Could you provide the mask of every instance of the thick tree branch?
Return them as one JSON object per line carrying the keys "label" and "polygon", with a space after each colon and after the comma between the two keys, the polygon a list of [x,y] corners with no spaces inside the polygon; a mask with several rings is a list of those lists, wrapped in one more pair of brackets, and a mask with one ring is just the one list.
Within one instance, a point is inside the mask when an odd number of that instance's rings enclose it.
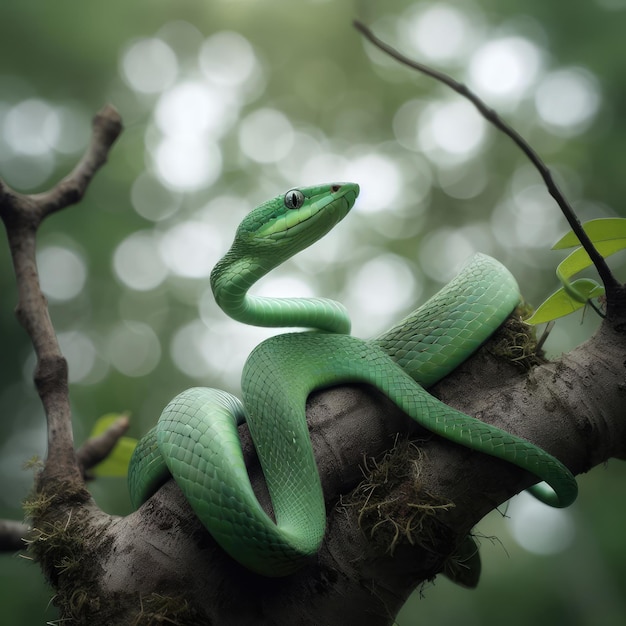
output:
{"label": "thick tree branch", "polygon": [[[116,539],[106,563],[108,590],[156,590],[161,583],[202,609],[210,622],[237,624],[321,624],[363,623],[372,626],[387,626],[414,588],[446,568],[446,562],[471,528],[488,512],[537,480],[515,466],[451,443],[422,430],[376,392],[368,388],[343,387],[316,394],[309,403],[307,414],[328,507],[328,527],[324,547],[307,568],[284,580],[268,580],[245,571],[223,554],[196,519],[175,484],[170,482],[137,512],[116,523]],[[576,475],[615,456],[623,458],[626,453],[626,427],[623,422],[622,371],[625,338],[605,324],[596,336],[557,362],[538,366],[526,374],[490,355],[489,345],[432,390],[453,406],[528,439],[560,458]],[[252,482],[266,508],[270,509],[258,464],[244,425],[241,432]],[[374,473],[363,476],[364,457],[378,457],[379,484]],[[248,590],[245,603],[222,591],[243,582]],[[394,455],[405,464],[398,477],[391,471]],[[416,442],[409,449],[400,442],[409,432]],[[367,499],[372,492],[379,500]]]}

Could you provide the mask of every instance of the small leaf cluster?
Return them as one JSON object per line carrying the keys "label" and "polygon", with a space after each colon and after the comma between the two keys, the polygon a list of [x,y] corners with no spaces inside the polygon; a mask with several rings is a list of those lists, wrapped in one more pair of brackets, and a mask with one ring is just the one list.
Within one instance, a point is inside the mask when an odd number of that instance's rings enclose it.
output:
{"label": "small leaf cluster", "polygon": [[[605,289],[598,281],[588,278],[580,278],[570,281],[573,276],[592,265],[592,261],[573,231],[570,231],[551,248],[557,250],[575,248],[557,267],[556,274],[562,286],[544,301],[525,322],[532,324],[545,323],[572,313],[582,308],[593,299],[604,297]],[[600,218],[584,223],[583,228],[600,254],[605,258],[621,250],[626,248],[626,218]]]}

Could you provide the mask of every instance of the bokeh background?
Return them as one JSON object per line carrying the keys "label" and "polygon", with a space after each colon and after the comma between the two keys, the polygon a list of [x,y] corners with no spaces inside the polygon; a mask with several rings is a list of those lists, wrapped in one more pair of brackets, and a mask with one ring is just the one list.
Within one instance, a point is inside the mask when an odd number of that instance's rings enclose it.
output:
{"label": "bokeh background", "polygon": [[[259,288],[259,294],[330,295],[349,306],[356,335],[367,336],[381,331],[445,283],[475,250],[495,255],[516,274],[526,298],[536,305],[558,286],[553,271],[561,256],[549,247],[567,228],[539,178],[511,142],[494,131],[459,96],[389,60],[363,42],[350,23],[358,16],[399,49],[466,82],[525,136],[549,164],[582,219],[623,214],[626,77],[623,35],[626,24],[626,0],[561,3],[540,0],[348,1],[156,0],[89,2],[21,0],[0,5],[0,176],[15,189],[31,193],[47,188],[72,168],[88,141],[91,116],[108,101],[120,110],[127,127],[82,203],[49,219],[40,234],[39,257],[42,282],[69,366],[77,443],[84,441],[98,415],[118,411],[132,414],[132,435],[139,436],[151,426],[165,403],[182,388],[203,383],[237,392],[240,367],[253,346],[272,331],[244,327],[227,319],[213,303],[208,283],[210,269],[229,244],[238,221],[255,205],[294,186],[341,179],[359,182],[363,191],[354,212],[325,240],[274,272]],[[626,506],[623,464],[615,461],[580,478],[581,496],[568,511],[551,510],[522,495],[481,522],[483,575],[479,590],[470,592],[439,580],[413,595],[398,619],[398,624],[517,624],[620,625],[626,622]],[[33,358],[26,336],[13,317],[16,294],[6,242],[0,240],[0,516],[17,519],[33,479],[23,462],[45,454],[44,417],[32,384]],[[0,555],[0,604],[3,624],[58,623],[38,567],[19,555]],[[582,343],[598,324],[590,312],[558,323],[546,342],[553,356]],[[130,509],[124,479],[108,478],[91,485],[96,500],[109,513],[124,514]]]}

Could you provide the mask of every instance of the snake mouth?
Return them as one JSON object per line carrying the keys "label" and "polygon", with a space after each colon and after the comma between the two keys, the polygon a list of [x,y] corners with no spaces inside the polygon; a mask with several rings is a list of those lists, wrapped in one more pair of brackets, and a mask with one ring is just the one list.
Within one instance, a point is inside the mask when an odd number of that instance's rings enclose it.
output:
{"label": "snake mouth", "polygon": [[348,202],[350,208],[353,206],[360,192],[360,186],[355,183],[338,183],[331,186],[331,193],[335,194],[341,192],[340,197],[346,198]]}

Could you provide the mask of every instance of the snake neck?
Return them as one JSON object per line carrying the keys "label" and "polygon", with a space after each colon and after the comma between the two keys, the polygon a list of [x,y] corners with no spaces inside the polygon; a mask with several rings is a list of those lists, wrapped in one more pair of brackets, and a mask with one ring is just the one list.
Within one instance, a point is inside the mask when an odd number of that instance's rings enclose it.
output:
{"label": "snake neck", "polygon": [[211,274],[211,285],[216,302],[225,313],[237,321],[252,325],[266,327],[294,327],[307,328],[334,333],[348,334],[350,330],[350,320],[346,309],[339,303],[330,299],[316,298],[273,298],[248,295],[248,289],[277,265],[264,259],[241,255],[231,249],[217,264]]}

